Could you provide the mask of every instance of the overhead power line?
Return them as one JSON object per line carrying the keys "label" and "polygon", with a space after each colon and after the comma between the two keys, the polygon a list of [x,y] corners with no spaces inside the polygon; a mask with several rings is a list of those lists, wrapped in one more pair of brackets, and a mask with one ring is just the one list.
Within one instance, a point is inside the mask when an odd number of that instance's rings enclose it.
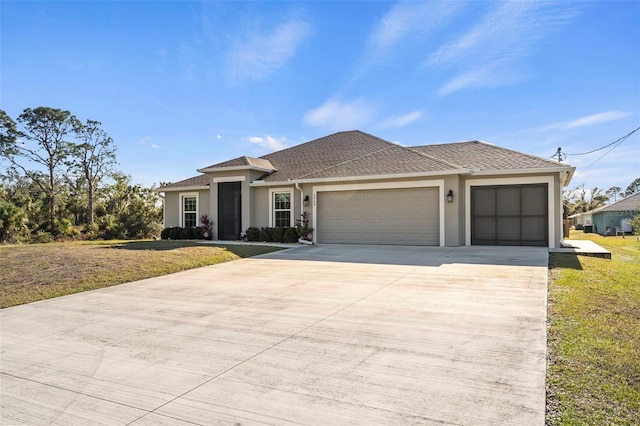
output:
{"label": "overhead power line", "polygon": [[[630,132],[624,136],[604,146],[590,151],[579,153],[563,153],[564,156],[578,156],[590,154],[607,148],[623,141],[639,130],[640,130],[640,126]],[[557,155],[557,153],[553,155]]]}
{"label": "overhead power line", "polygon": [[[633,134],[639,130],[640,130],[640,126],[624,136],[620,138],[612,143],[591,152],[595,152],[606,148],[611,147],[611,148],[596,160],[590,164],[586,167],[581,169],[580,173],[576,173],[576,176],[583,173],[598,162],[612,151],[623,143],[627,139]],[[579,154],[572,154],[574,155],[581,155]]]}

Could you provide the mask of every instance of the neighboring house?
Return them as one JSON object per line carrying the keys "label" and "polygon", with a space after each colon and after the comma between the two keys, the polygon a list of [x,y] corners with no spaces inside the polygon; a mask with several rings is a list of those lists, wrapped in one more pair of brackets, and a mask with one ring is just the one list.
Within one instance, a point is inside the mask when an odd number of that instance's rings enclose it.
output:
{"label": "neighboring house", "polygon": [[314,243],[384,244],[450,246],[473,245],[517,245],[559,247],[562,236],[562,188],[568,184],[575,169],[571,166],[477,141],[412,147],[401,146],[360,131],[347,131],[337,133],[257,158],[244,156],[198,170],[202,175],[159,188],[164,194],[165,227],[182,226],[199,226],[199,216],[206,212],[214,222],[214,239],[235,240],[249,227],[294,226],[304,211],[311,215]]}
{"label": "neighboring house", "polygon": [[571,226],[591,226],[592,222],[591,211],[587,212],[581,213],[579,213],[569,216],[568,217]]}
{"label": "neighboring house", "polygon": [[631,220],[634,216],[640,214],[640,192],[611,204],[595,209],[591,211],[594,232],[604,236],[609,235],[615,235],[617,230],[627,233],[632,233]]}

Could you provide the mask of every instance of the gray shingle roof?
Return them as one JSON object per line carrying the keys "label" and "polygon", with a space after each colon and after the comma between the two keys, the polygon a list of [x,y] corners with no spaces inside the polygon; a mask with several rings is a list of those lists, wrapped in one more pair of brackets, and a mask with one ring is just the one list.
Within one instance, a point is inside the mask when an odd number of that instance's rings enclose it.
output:
{"label": "gray shingle roof", "polygon": [[242,156],[237,158],[213,165],[212,165],[204,169],[215,168],[240,167],[246,166],[249,167],[256,167],[258,168],[274,170],[274,168],[270,161],[263,158],[258,158],[246,156]]}
{"label": "gray shingle roof", "polygon": [[479,170],[502,170],[559,167],[564,165],[551,160],[538,157],[483,142],[475,141],[463,142],[444,144],[429,145],[413,147],[411,149],[457,164],[459,168]]}
{"label": "gray shingle roof", "polygon": [[441,171],[457,169],[457,167],[444,161],[416,152],[361,131],[354,130],[336,133],[290,148],[267,155],[261,158],[269,159],[279,170],[263,179],[268,182],[286,181],[290,179],[314,179],[361,176]]}
{"label": "gray shingle roof", "polygon": [[600,207],[588,213],[595,213],[611,211],[632,211],[640,209],[640,193],[637,193],[630,196],[606,206]]}
{"label": "gray shingle roof", "polygon": [[416,173],[454,173],[460,170],[504,170],[567,167],[567,165],[478,141],[411,147],[406,147],[395,144],[361,131],[354,130],[336,133],[257,158],[244,156],[210,166],[200,171],[233,167],[254,167],[274,171],[266,173],[261,179],[273,183],[294,180],[407,174]]}
{"label": "gray shingle roof", "polygon": [[157,191],[163,191],[175,189],[180,189],[192,187],[196,187],[205,186],[209,185],[210,181],[210,177],[205,174],[201,174],[201,175],[193,177],[180,181],[163,186],[157,189]]}

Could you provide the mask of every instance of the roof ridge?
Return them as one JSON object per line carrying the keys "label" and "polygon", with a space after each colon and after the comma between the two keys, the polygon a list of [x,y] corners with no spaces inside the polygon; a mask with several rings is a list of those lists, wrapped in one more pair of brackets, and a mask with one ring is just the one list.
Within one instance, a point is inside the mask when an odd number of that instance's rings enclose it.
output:
{"label": "roof ridge", "polygon": [[423,153],[411,147],[403,147],[421,156],[446,164],[446,165],[455,168],[453,169],[458,169],[465,168],[461,165],[448,162],[450,161],[445,160],[440,157],[433,156],[429,154]]}
{"label": "roof ridge", "polygon": [[534,155],[508,148],[485,141],[477,140],[471,141],[463,141],[447,143],[431,144],[415,146],[414,148],[432,147],[441,146],[464,144],[480,144],[493,149],[505,151],[530,158],[531,159],[541,160],[550,164],[556,164],[560,166],[571,167],[571,165],[567,163],[556,162],[550,159]]}
{"label": "roof ridge", "polygon": [[[348,131],[343,131],[335,132],[331,134],[319,137],[312,140],[301,143],[297,145],[292,146],[276,151],[266,154],[258,158],[262,159],[269,160],[267,157],[275,154],[279,154],[284,152],[310,144],[319,140],[327,138],[343,133],[354,133],[356,132],[366,134],[366,133],[359,130],[350,130]],[[368,136],[376,137],[372,135]],[[389,141],[384,141],[387,142]]]}
{"label": "roof ridge", "polygon": [[388,150],[394,147],[398,147],[398,145],[385,141],[382,138],[381,140],[390,144],[391,146],[375,151],[369,153],[356,158],[352,158],[336,164],[317,170],[307,173],[296,178],[297,179],[302,179],[308,176],[328,170],[334,168],[350,163],[351,163],[378,153]]}
{"label": "roof ridge", "polygon": [[541,160],[559,165],[569,166],[571,165],[567,163],[563,164],[560,162],[556,162],[550,159],[537,156],[523,152],[500,146],[489,143],[485,141],[475,141],[477,142],[493,148],[499,149],[511,152],[531,158]]}

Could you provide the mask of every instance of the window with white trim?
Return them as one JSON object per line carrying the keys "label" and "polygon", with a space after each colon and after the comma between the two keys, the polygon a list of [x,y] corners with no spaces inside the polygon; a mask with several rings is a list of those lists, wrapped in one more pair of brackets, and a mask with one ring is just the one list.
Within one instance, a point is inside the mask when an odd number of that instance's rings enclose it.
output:
{"label": "window with white trim", "polygon": [[181,223],[182,227],[196,227],[198,224],[198,198],[197,194],[181,194]]}
{"label": "window with white trim", "polygon": [[273,226],[278,227],[287,227],[291,226],[292,212],[292,192],[284,192],[273,192]]}

